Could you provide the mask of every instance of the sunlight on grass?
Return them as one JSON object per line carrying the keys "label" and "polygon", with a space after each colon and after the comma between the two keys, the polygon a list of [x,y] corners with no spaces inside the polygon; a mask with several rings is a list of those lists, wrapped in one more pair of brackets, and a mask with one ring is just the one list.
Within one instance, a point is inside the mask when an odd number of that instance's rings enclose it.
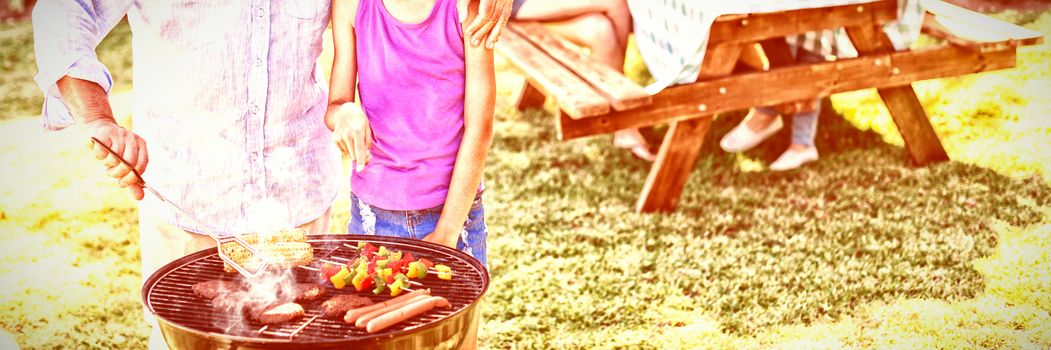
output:
{"label": "sunlight on grass", "polygon": [[766,170],[766,165],[760,160],[749,157],[743,153],[737,153],[733,155],[735,160],[735,165],[737,169],[743,172],[760,172]]}
{"label": "sunlight on grass", "polygon": [[[1051,12],[1046,12],[1026,26],[1046,35],[1042,45],[1022,47],[1018,50],[1018,66],[1013,69],[960,77],[919,82],[913,84],[944,146],[952,159],[989,168],[1011,176],[1038,176],[1046,183],[1051,183],[1051,93],[1051,42],[1046,36],[1051,35]],[[887,111],[873,89],[832,95],[834,107],[857,127],[863,130],[872,130],[882,135],[885,141],[900,146],[903,142]]]}

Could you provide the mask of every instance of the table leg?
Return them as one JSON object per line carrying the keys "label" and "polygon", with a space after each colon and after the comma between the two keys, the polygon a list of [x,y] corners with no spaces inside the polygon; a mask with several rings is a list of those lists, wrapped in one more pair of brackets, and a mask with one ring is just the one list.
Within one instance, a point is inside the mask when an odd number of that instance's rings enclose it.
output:
{"label": "table leg", "polygon": [[[672,211],[676,208],[684,186],[695,165],[711,122],[712,115],[707,113],[698,113],[695,118],[672,123],[665,136],[636,205],[636,212]],[[743,44],[722,44],[708,48],[698,80],[710,79],[727,75],[731,73],[741,54]],[[681,103],[692,103],[687,100]]]}
{"label": "table leg", "polygon": [[[949,159],[911,85],[878,89],[878,92],[888,109],[905,143],[905,147],[913,162],[918,165],[925,165],[935,162],[945,161]],[[866,26],[847,27],[847,33],[860,55],[884,53],[894,51],[893,46],[890,41],[878,26]]]}
{"label": "table leg", "polygon": [[545,97],[542,92],[534,87],[526,80],[522,82],[522,87],[513,98],[516,108],[521,111],[532,108],[537,108],[542,107],[545,101]]}
{"label": "table leg", "polygon": [[708,115],[671,124],[665,136],[636,206],[636,211],[641,212],[671,211],[676,208],[683,188],[697,160],[706,135],[711,123],[712,116]]}

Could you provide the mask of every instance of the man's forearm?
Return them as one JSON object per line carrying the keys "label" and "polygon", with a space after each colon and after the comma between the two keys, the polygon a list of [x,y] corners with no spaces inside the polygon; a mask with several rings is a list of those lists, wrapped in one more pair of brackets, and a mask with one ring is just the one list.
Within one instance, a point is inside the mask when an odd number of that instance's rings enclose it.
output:
{"label": "man's forearm", "polygon": [[57,86],[67,107],[75,118],[84,123],[89,123],[97,121],[110,121],[115,122],[107,94],[103,88],[94,82],[66,76],[57,81]]}

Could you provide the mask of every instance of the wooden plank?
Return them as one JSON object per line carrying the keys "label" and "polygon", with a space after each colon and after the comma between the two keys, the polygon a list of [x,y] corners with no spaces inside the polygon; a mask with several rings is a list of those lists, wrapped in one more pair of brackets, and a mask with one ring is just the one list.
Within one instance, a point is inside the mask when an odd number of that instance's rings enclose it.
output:
{"label": "wooden plank", "polygon": [[[928,12],[935,15],[942,24],[953,22],[961,24],[957,26],[948,25],[951,27],[966,28],[970,29],[980,28],[981,35],[987,37],[983,41],[995,42],[1006,41],[1012,41],[1022,45],[1034,45],[1042,43],[1043,35],[1038,32],[979,13],[967,9],[962,7],[939,0],[923,0],[922,4]],[[959,36],[968,37],[967,33],[952,33]]]}
{"label": "wooden plank", "polygon": [[[876,89],[886,105],[905,143],[905,147],[913,162],[919,165],[924,165],[934,162],[945,161],[949,159],[923,108],[910,84],[905,86],[887,87]],[[893,46],[879,26],[865,26],[847,27],[847,33],[860,55],[875,54],[882,54],[894,51]],[[937,63],[949,66],[951,61],[945,60]],[[891,62],[896,65],[900,62]]]}
{"label": "wooden plank", "polygon": [[594,87],[595,91],[607,98],[614,110],[624,110],[638,107],[652,102],[651,96],[640,86],[626,77],[620,72],[578,51],[566,40],[551,33],[541,24],[534,22],[508,24],[508,28],[521,35]]}
{"label": "wooden plank", "polygon": [[965,48],[945,45],[914,50],[870,55],[857,58],[772,69],[766,72],[753,72],[689,84],[670,87],[655,95],[652,104],[632,111],[616,112],[601,116],[579,120],[564,118],[559,120],[563,140],[606,133],[625,128],[642,127],[683,120],[683,116],[703,112],[711,114],[814,98],[835,93],[870,88],[882,88],[900,86],[908,87],[911,82],[995,70],[1011,68],[1017,63],[1014,48],[980,54]]}
{"label": "wooden plank", "polygon": [[812,31],[864,24],[880,24],[897,19],[897,0],[879,0],[870,3],[805,9],[771,13],[719,16],[712,25],[709,41],[711,44],[728,43],[749,43],[771,38],[787,36]]}
{"label": "wooden plank", "polygon": [[753,43],[744,46],[741,55],[739,59],[741,64],[743,64],[755,70],[766,70],[770,68],[770,63],[762,47],[759,43]]}
{"label": "wooden plank", "polygon": [[505,56],[516,66],[523,71],[532,85],[540,90],[547,96],[554,98],[567,113],[574,118],[581,118],[605,114],[610,111],[610,106],[607,100],[593,90],[590,86],[531,43],[513,31],[505,31],[496,50]]}
{"label": "wooden plank", "polygon": [[518,90],[512,98],[515,102],[516,108],[520,111],[532,108],[538,108],[542,107],[546,99],[544,95],[541,91],[534,87],[527,81],[523,81],[522,88]]}
{"label": "wooden plank", "polygon": [[[713,114],[702,111],[692,111],[687,113],[677,114],[685,120],[673,122],[665,136],[648,176],[636,205],[636,211],[641,212],[671,211],[676,208],[683,188],[696,163]],[[730,74],[737,62],[743,48],[743,44],[722,44],[709,47],[698,80],[706,80]],[[617,113],[630,113],[630,111]],[[560,133],[565,132],[560,128]]]}

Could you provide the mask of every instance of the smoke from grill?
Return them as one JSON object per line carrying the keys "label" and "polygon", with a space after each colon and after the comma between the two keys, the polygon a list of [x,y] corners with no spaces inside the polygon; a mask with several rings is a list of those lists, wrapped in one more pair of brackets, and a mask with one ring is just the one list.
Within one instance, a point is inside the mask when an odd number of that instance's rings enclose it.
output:
{"label": "smoke from grill", "polygon": [[[226,299],[221,300],[217,298],[212,302],[217,312],[227,312],[238,317],[216,319],[220,323],[229,323],[214,325],[230,332],[243,332],[248,331],[245,320],[254,319],[269,307],[292,301],[292,296],[296,281],[292,268],[279,268],[269,267],[254,278],[247,278],[242,276],[244,289],[232,291],[225,295]],[[271,241],[276,232],[276,228],[290,227],[290,213],[288,208],[273,200],[264,200],[255,203],[251,209],[253,226],[251,230],[260,236],[259,242]]]}

